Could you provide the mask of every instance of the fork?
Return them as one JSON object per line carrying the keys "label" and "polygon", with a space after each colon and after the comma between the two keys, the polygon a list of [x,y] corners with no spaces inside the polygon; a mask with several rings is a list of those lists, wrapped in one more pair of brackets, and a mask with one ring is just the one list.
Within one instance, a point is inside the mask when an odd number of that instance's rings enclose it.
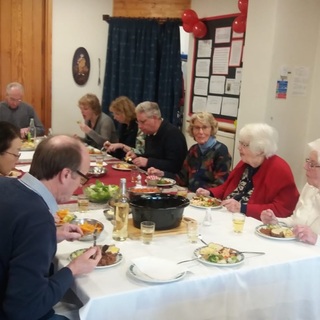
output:
{"label": "fork", "polygon": [[199,233],[198,237],[201,242],[207,246],[208,246],[208,243],[206,242],[202,239],[202,235],[200,234]]}
{"label": "fork", "polygon": [[[93,234],[93,247],[97,246],[96,245],[97,235],[97,230],[98,232],[97,228],[95,228]],[[96,254],[95,254],[92,256],[93,260],[96,256]]]}
{"label": "fork", "polygon": [[200,259],[202,257],[199,253],[199,256],[198,254],[196,258],[195,258],[184,260],[177,262],[177,264],[181,264],[187,262],[189,262]]}

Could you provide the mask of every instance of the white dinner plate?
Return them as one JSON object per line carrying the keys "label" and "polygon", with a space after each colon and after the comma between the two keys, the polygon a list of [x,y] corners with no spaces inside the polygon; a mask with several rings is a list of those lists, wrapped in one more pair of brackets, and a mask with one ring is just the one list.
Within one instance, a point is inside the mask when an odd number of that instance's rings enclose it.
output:
{"label": "white dinner plate", "polygon": [[157,284],[164,283],[168,283],[178,281],[185,277],[187,271],[184,271],[171,278],[165,279],[158,279],[151,277],[150,277],[142,272],[140,270],[135,264],[131,264],[128,269],[128,271],[129,275],[138,280],[148,283],[159,283]]}
{"label": "white dinner plate", "polygon": [[269,239],[281,241],[289,241],[296,240],[296,238],[294,237],[281,238],[277,237],[269,236],[261,232],[260,231],[261,228],[266,227],[265,225],[260,225],[255,228],[255,231],[259,236]]}
{"label": "white dinner plate", "polygon": [[125,163],[119,163],[121,164],[116,164],[112,165],[112,168],[116,170],[123,171],[132,171],[130,170],[136,166],[134,165],[133,165]]}
{"label": "white dinner plate", "polygon": [[157,186],[160,187],[172,186],[176,184],[176,181],[173,179],[167,178],[163,178],[163,180],[167,183],[159,183],[158,181]]}
{"label": "white dinner plate", "polygon": [[[118,253],[116,259],[115,263],[114,263],[110,265],[100,266],[96,266],[96,269],[103,269],[112,267],[116,266],[121,263],[123,259],[123,255],[120,253]],[[71,253],[69,257],[69,260],[73,260],[73,259],[87,250],[88,248],[86,249],[79,249]]]}
{"label": "white dinner plate", "polygon": [[[243,254],[234,249],[231,249],[237,252],[240,259],[241,260],[235,263],[217,263],[208,261],[201,257],[197,259],[200,261],[200,262],[209,266],[226,267],[232,267],[237,266],[243,263],[245,258]],[[198,248],[194,251],[194,255],[195,257],[199,257],[201,249],[207,247],[205,246]]]}
{"label": "white dinner plate", "polygon": [[[197,207],[195,208],[207,209],[209,208],[213,210],[220,209],[224,206],[220,205],[212,206],[206,206],[197,204],[193,204],[193,202],[192,204],[193,198],[189,199],[190,201],[190,206]],[[214,197],[203,197],[205,198],[209,198],[210,199]],[[195,197],[197,197],[196,195]]]}

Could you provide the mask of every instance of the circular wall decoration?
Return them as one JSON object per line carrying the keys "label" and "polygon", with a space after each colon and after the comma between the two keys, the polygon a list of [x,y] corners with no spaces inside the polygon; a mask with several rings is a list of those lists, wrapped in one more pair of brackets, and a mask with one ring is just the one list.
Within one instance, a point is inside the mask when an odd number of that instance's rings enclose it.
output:
{"label": "circular wall decoration", "polygon": [[90,72],[90,59],[88,53],[86,49],[82,47],[79,47],[75,52],[73,57],[72,66],[73,77],[75,82],[79,85],[85,85],[88,80]]}

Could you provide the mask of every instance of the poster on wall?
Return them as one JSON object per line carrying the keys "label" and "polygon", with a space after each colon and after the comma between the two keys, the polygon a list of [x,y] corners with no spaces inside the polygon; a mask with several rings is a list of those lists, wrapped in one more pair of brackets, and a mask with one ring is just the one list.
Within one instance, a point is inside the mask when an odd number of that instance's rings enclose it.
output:
{"label": "poster on wall", "polygon": [[245,37],[245,33],[237,33],[233,32],[232,27],[233,22],[240,14],[229,15],[202,19],[207,28],[207,34],[201,39],[195,39],[194,44],[193,70],[192,74],[190,95],[190,104],[189,109],[191,113],[202,111],[213,113],[216,118],[231,122],[237,120],[241,88],[242,64],[242,57]]}

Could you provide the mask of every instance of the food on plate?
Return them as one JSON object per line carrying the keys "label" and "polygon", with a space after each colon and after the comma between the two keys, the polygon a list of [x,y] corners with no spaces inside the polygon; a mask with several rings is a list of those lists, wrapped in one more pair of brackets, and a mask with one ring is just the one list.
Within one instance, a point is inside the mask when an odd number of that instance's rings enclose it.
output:
{"label": "food on plate", "polygon": [[92,234],[96,229],[98,233],[102,231],[102,229],[101,225],[97,224],[95,224],[95,225],[85,221],[81,224],[79,224],[79,226],[81,229],[84,235],[91,234]]}
{"label": "food on plate", "polygon": [[136,166],[131,164],[125,163],[117,163],[119,164],[115,164],[113,167],[117,169],[128,170],[130,170],[136,167]]}
{"label": "food on plate", "polygon": [[[99,262],[98,261],[98,266],[105,266],[115,264],[117,261],[117,257],[119,253],[120,249],[114,245],[103,245],[101,248],[102,256]],[[74,252],[70,255],[70,259],[72,260],[76,258],[85,252],[88,249],[81,249]]]}
{"label": "food on plate", "polygon": [[21,150],[32,149],[36,148],[35,147],[35,143],[32,141],[24,141],[21,146]]}
{"label": "food on plate", "polygon": [[203,259],[209,262],[221,264],[231,264],[239,262],[243,260],[243,256],[239,254],[239,252],[231,248],[225,247],[219,244],[213,243],[209,243],[207,247],[202,247],[199,251],[199,253]]}
{"label": "food on plate", "polygon": [[216,207],[221,205],[221,200],[217,199],[213,197],[198,196],[194,196],[190,201],[190,204],[197,206],[208,207]]}
{"label": "food on plate", "polygon": [[107,201],[111,198],[115,196],[119,191],[119,187],[116,185],[106,185],[102,182],[96,179],[96,183],[85,188],[84,192],[88,197],[90,202],[100,202]]}
{"label": "food on plate", "polygon": [[70,222],[76,218],[75,214],[71,213],[68,209],[61,209],[56,212],[56,213],[60,220],[56,223],[59,224],[61,224]]}
{"label": "food on plate", "polygon": [[158,176],[154,175],[148,175],[146,178],[147,185],[150,186],[157,186],[158,182],[161,179]]}
{"label": "food on plate", "polygon": [[159,185],[172,184],[172,180],[164,178],[162,178],[157,182]]}
{"label": "food on plate", "polygon": [[293,238],[294,236],[292,229],[292,228],[287,227],[283,226],[268,224],[270,225],[265,225],[259,228],[259,232],[268,236],[278,238]]}

